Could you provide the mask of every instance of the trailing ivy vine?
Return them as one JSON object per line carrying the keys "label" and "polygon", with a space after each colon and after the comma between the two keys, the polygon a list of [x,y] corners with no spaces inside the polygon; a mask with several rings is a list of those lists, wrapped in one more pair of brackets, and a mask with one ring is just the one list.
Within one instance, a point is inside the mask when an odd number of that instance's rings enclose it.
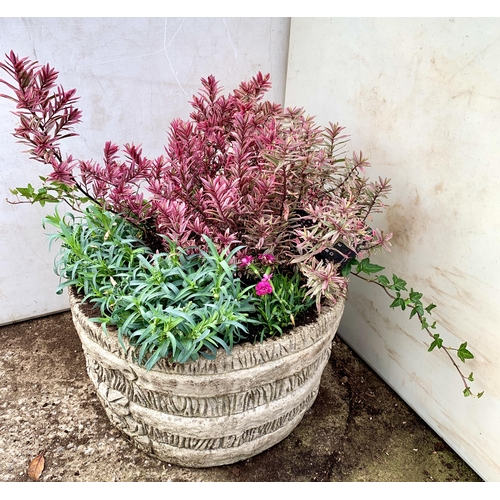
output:
{"label": "trailing ivy vine", "polygon": [[[347,276],[351,273],[364,281],[380,286],[392,300],[390,307],[395,309],[400,307],[403,311],[408,308],[410,312],[409,318],[417,317],[421,325],[421,329],[426,331],[432,340],[427,351],[432,352],[436,347],[444,351],[460,375],[465,387],[463,393],[465,397],[471,396],[479,398],[483,395],[484,391],[474,394],[471,390],[468,382],[474,382],[473,372],[466,376],[452,355],[453,351],[464,364],[469,358],[473,360],[474,356],[467,347],[467,342],[462,342],[458,348],[444,345],[442,337],[436,332],[437,322],[430,319],[431,311],[437,307],[433,302],[426,306],[422,303],[423,294],[412,289],[407,290],[407,282],[395,274],[392,275],[392,280],[386,276],[379,273],[386,268],[374,263],[367,257],[360,261],[353,259],[346,264],[342,271],[343,276]],[[367,278],[361,274],[374,277]]]}

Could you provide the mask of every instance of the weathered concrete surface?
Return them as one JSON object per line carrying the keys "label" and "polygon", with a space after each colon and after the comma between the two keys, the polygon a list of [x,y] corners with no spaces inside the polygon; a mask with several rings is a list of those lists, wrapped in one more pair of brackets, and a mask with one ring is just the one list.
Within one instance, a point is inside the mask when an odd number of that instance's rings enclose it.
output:
{"label": "weathered concrete surface", "polygon": [[27,474],[28,464],[40,452],[45,449],[45,467],[39,480],[44,482],[165,481],[211,482],[382,481],[482,481],[479,477],[376,375],[336,336],[331,357],[324,373],[318,398],[301,423],[288,438],[260,455],[236,464],[207,469],[190,469],[167,464],[147,456],[132,445],[125,436],[111,426],[95,394],[94,389],[86,373],[82,349],[68,312],[0,328],[0,454],[0,482],[32,481]]}

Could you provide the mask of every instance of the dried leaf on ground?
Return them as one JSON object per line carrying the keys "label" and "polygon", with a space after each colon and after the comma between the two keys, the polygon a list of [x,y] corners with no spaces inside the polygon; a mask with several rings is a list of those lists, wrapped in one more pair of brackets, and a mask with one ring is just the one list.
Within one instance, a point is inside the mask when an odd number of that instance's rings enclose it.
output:
{"label": "dried leaf on ground", "polygon": [[44,456],[45,450],[40,453],[31,461],[27,472],[29,477],[35,481],[39,479],[44,468],[45,462]]}

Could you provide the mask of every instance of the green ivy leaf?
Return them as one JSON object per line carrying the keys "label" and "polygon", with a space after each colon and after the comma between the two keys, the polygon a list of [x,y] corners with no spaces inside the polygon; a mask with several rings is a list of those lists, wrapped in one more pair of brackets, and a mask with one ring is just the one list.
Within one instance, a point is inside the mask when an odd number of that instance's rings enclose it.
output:
{"label": "green ivy leaf", "polygon": [[25,188],[21,188],[21,187],[16,188],[17,192],[22,196],[26,198],[31,198],[34,196],[35,192],[35,191],[32,185],[31,184],[27,184],[29,185]]}
{"label": "green ivy leaf", "polygon": [[468,380],[472,382],[474,381],[473,374],[473,373],[472,371],[468,377]]}
{"label": "green ivy leaf", "polygon": [[348,261],[344,266],[341,271],[341,275],[344,277],[347,277],[351,272],[353,263],[352,260],[350,261]]}
{"label": "green ivy leaf", "polygon": [[406,281],[403,280],[399,278],[394,274],[393,275],[393,283],[390,287],[390,289],[397,290],[406,290]]}
{"label": "green ivy leaf", "polygon": [[371,263],[368,258],[366,258],[361,261],[362,271],[363,272],[369,275],[372,274],[379,272],[385,269],[384,267],[376,264]]}
{"label": "green ivy leaf", "polygon": [[439,334],[434,334],[433,337],[434,337],[434,341],[430,344],[428,351],[429,352],[430,352],[436,347],[441,348],[443,343],[443,341],[440,337]]}
{"label": "green ivy leaf", "polygon": [[467,345],[467,342],[462,343],[457,351],[457,355],[461,360],[464,364],[466,359],[473,359],[474,357],[472,353],[468,350],[466,349]]}
{"label": "green ivy leaf", "polygon": [[410,301],[413,303],[419,303],[421,298],[422,298],[423,294],[415,291],[412,288],[409,295]]}
{"label": "green ivy leaf", "polygon": [[469,388],[465,388],[467,389],[464,389],[463,393],[465,397],[471,396],[471,392]]}
{"label": "green ivy leaf", "polygon": [[397,298],[391,303],[390,307],[392,308],[401,307],[402,310],[405,310],[406,306],[406,302],[400,295],[398,291]]}
{"label": "green ivy leaf", "polygon": [[437,306],[434,304],[432,303],[424,309],[430,314],[432,309],[436,308]]}
{"label": "green ivy leaf", "polygon": [[418,314],[420,318],[421,317],[424,315],[424,310],[422,305],[421,304],[417,304],[414,308],[412,312],[415,311],[414,315],[415,314]]}
{"label": "green ivy leaf", "polygon": [[383,275],[381,275],[377,277],[377,282],[384,287],[389,287],[390,283],[389,279],[385,276]]}
{"label": "green ivy leaf", "polygon": [[481,391],[481,392],[477,394],[477,398],[481,398],[483,396],[484,392],[485,391]]}

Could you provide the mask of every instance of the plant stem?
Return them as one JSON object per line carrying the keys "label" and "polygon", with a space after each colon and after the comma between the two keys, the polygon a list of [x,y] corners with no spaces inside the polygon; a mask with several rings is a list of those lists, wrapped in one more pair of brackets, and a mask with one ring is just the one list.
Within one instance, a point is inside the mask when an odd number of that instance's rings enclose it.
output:
{"label": "plant stem", "polygon": [[[465,390],[472,394],[470,387],[467,382],[467,378],[462,372],[460,368],[452,356],[449,351],[452,350],[458,350],[455,348],[441,346],[441,347],[449,358],[455,368],[458,372],[461,378],[465,388]],[[376,284],[383,289],[388,296],[394,300],[397,298],[388,291],[386,287],[377,281],[373,279],[366,278],[355,272],[350,273],[367,282]],[[423,318],[421,314],[417,311],[417,315],[422,325],[423,329],[425,329],[430,337],[434,339],[434,335],[430,331],[428,327],[423,324]],[[407,307],[412,308],[416,307],[408,303]]]}

